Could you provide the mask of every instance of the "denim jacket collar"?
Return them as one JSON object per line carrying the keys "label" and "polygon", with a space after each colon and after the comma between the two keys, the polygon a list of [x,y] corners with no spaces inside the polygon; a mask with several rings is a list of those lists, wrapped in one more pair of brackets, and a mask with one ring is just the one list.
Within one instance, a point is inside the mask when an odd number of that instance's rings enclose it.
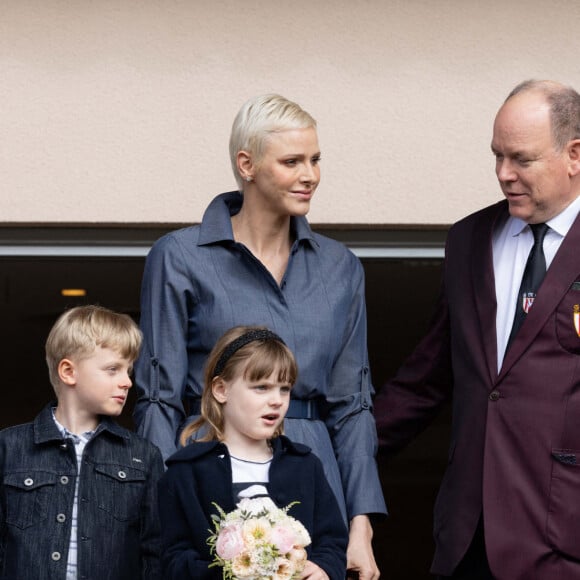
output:
{"label": "denim jacket collar", "polygon": [[[33,423],[34,437],[35,444],[41,444],[53,441],[62,442],[62,436],[52,417],[52,408],[56,406],[57,402],[52,402],[43,409],[35,419]],[[96,437],[103,432],[108,432],[117,437],[124,439],[128,439],[128,434],[109,417],[104,416],[92,437]]]}
{"label": "denim jacket collar", "polygon": [[[227,241],[234,242],[231,217],[240,211],[243,201],[243,195],[238,191],[232,191],[221,194],[214,198],[204,213],[200,229],[198,245],[206,245]],[[295,233],[295,239],[299,242],[307,241],[314,245],[318,246],[314,235],[305,217],[300,216],[291,218],[291,227]]]}

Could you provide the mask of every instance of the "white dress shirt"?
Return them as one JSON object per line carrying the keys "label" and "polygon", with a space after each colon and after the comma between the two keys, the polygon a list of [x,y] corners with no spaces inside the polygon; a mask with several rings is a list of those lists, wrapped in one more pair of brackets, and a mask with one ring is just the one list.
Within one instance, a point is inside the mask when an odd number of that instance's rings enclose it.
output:
{"label": "white dress shirt", "polygon": [[[532,231],[528,224],[520,219],[511,216],[495,230],[493,238],[493,261],[497,307],[496,320],[498,372],[501,368],[514,319],[518,292],[529,253],[534,242]],[[549,228],[544,239],[543,246],[547,267],[548,269],[564,238],[570,229],[580,210],[580,195],[565,209],[558,215],[546,222]]]}

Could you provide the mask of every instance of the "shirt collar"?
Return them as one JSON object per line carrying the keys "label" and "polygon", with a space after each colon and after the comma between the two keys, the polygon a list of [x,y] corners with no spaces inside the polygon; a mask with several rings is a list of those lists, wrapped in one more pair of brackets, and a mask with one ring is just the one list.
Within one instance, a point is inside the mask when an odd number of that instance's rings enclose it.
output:
{"label": "shirt collar", "polygon": [[87,431],[77,435],[77,434],[71,432],[57,420],[55,413],[56,408],[52,406],[51,410],[53,419],[59,431],[63,438],[68,438],[72,439],[75,445],[81,442],[86,444],[92,437],[95,433],[96,429]]}
{"label": "shirt collar", "polygon": [[[234,242],[231,217],[239,212],[243,202],[243,195],[238,191],[232,191],[217,196],[212,201],[204,213],[200,229],[198,245],[207,245],[227,241]],[[307,240],[314,244],[316,243],[315,237],[305,217],[291,217],[291,227],[294,232],[296,240],[299,242]]]}
{"label": "shirt collar", "polygon": [[580,195],[566,208],[559,214],[547,222],[551,229],[555,231],[564,238],[572,226],[580,210]]}
{"label": "shirt collar", "polygon": [[[552,231],[556,232],[561,238],[565,237],[572,226],[580,210],[580,196],[579,196],[561,212],[551,219],[546,222]],[[516,236],[522,233],[528,224],[524,221],[518,218],[510,217],[508,225],[510,236]]]}

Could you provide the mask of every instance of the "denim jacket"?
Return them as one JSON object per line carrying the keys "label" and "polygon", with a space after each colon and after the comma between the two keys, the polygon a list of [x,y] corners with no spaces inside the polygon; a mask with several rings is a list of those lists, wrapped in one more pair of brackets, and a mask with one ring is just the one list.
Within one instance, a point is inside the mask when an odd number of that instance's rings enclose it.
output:
{"label": "denim jacket", "polygon": [[30,423],[8,428],[0,432],[0,577],[13,580],[65,580],[76,478],[80,476],[78,496],[78,579],[111,580],[160,579],[159,549],[159,522],[157,508],[157,482],[163,472],[161,454],[155,446],[104,417],[83,453],[82,466],[78,475],[74,445],[71,440],[63,439],[53,419],[50,404]]}

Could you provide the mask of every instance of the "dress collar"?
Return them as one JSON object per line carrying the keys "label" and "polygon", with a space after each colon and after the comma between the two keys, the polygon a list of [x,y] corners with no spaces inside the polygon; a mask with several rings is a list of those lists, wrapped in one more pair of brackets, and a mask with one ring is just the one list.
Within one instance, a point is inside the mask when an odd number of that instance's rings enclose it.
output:
{"label": "dress collar", "polygon": [[[223,242],[234,242],[231,217],[239,212],[243,203],[243,195],[238,191],[233,191],[221,194],[214,198],[204,213],[200,229],[198,245],[208,245]],[[291,229],[293,230],[295,239],[299,242],[308,241],[313,244],[318,245],[306,217],[291,217]]]}

